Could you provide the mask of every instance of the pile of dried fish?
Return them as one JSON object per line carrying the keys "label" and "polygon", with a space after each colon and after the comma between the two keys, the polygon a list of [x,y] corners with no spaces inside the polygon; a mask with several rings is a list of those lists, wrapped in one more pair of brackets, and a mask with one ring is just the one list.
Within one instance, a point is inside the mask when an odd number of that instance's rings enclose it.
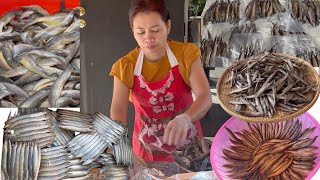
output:
{"label": "pile of dried fish", "polygon": [[212,167],[210,161],[210,153],[211,141],[203,138],[200,141],[199,137],[197,137],[193,139],[191,144],[185,146],[178,150],[176,150],[175,154],[172,154],[177,164],[179,164],[184,169],[189,172],[208,171],[212,170]]}
{"label": "pile of dried fish", "polygon": [[41,154],[39,146],[34,142],[11,142],[8,138],[4,137],[2,152],[1,171],[1,175],[4,180],[9,179],[37,179],[40,166]]}
{"label": "pile of dried fish", "polygon": [[297,48],[296,47],[295,55],[298,57],[302,58],[308,62],[313,66],[315,67],[319,67],[320,65],[320,51],[318,49],[314,48],[307,50],[301,50]]}
{"label": "pile of dried fish", "polygon": [[79,48],[80,44],[80,21],[77,12],[77,8],[60,12],[50,15],[47,11],[36,5],[22,6],[20,9],[12,10],[2,16],[0,20],[0,88],[1,95],[0,98],[0,107],[69,107],[78,107],[80,103],[80,52]]}
{"label": "pile of dried fish", "polygon": [[203,39],[201,43],[201,49],[200,47],[201,53],[201,60],[203,67],[209,67],[210,65],[211,54],[212,52],[213,43],[211,34],[207,30],[208,35],[208,39]]}
{"label": "pile of dried fish", "polygon": [[228,22],[232,24],[234,23],[238,23],[240,19],[240,1],[238,0],[227,1],[223,0],[216,0],[209,8],[204,15],[203,21],[205,25],[209,23],[209,22],[213,23],[217,23]]}
{"label": "pile of dried fish", "polygon": [[229,94],[234,97],[232,101],[228,102],[235,106],[235,112],[248,116],[267,116],[272,117],[276,111],[282,111],[291,113],[297,111],[308,103],[311,102],[316,93],[313,91],[317,91],[318,85],[315,80],[307,79],[306,65],[303,63],[298,63],[287,57],[275,54],[267,53],[251,57],[246,60],[240,61],[232,66],[228,78],[225,83],[231,83],[231,88],[233,88]]}
{"label": "pile of dried fish", "polygon": [[257,20],[258,19],[267,17],[277,13],[285,12],[285,10],[284,8],[278,0],[252,0],[247,6],[245,10],[245,14],[248,20],[253,21]]}
{"label": "pile of dried fish", "polygon": [[211,60],[215,58],[213,57],[222,57],[227,50],[228,46],[227,45],[223,40],[222,36],[215,37],[213,41],[212,38],[209,32],[208,33],[208,41],[206,40],[202,42],[201,50],[202,58],[203,63],[205,67],[209,67],[211,63]]}
{"label": "pile of dried fish", "polygon": [[[96,161],[99,157],[103,158],[103,154],[108,147],[115,146],[114,152],[116,156],[116,161],[125,166],[108,166],[108,168],[115,169],[107,175],[107,179],[119,178],[128,179],[128,174],[123,167],[131,164],[132,149],[127,139],[124,135],[126,130],[123,126],[109,119],[99,112],[93,115],[67,110],[58,109],[57,112],[41,108],[28,108],[24,109],[18,109],[18,113],[9,117],[5,123],[4,134],[4,138],[1,173],[5,179],[13,179],[17,177],[23,177],[20,179],[75,179],[73,178],[87,179],[91,179],[90,169],[100,167],[107,164]],[[76,122],[82,124],[91,123],[91,128],[89,133],[86,127],[83,127],[71,128]],[[74,137],[74,130],[80,130],[78,135]],[[86,133],[81,132],[83,128]],[[97,126],[100,126],[97,130]]]}
{"label": "pile of dried fish", "polygon": [[293,35],[306,35],[306,33],[302,31],[298,31],[294,32],[292,31],[288,31],[284,30],[284,26],[280,25],[276,23],[274,25],[273,23],[273,28],[271,34],[274,35],[286,36]]}
{"label": "pile of dried fish", "polygon": [[306,0],[302,1],[298,0],[291,0],[289,3],[289,8],[291,15],[294,19],[298,20],[303,23],[308,23],[313,26],[315,27],[319,25],[320,23],[320,2],[317,0]]}
{"label": "pile of dried fish", "polygon": [[311,134],[315,131],[315,127],[302,128],[302,122],[297,119],[278,123],[260,124],[248,123],[246,128],[240,132],[233,132],[225,126],[225,130],[229,133],[229,138],[232,143],[229,147],[222,150],[224,156],[223,157],[226,161],[223,165],[229,178],[236,179],[305,179],[309,172],[313,170],[317,156],[317,153],[313,151],[319,148],[313,145],[318,136],[311,138]]}

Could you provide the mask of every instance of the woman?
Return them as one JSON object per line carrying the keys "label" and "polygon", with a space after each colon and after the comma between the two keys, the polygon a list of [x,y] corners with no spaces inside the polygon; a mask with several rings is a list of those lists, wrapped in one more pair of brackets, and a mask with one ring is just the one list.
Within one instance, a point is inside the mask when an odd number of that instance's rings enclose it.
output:
{"label": "woman", "polygon": [[[200,137],[203,137],[199,121],[208,111],[212,103],[209,85],[200,62],[200,49],[189,43],[181,43],[167,38],[171,27],[171,22],[169,13],[163,0],[133,0],[129,12],[129,18],[131,27],[135,38],[138,44],[136,48],[114,63],[110,75],[114,77],[114,86],[112,102],[110,113],[112,119],[120,121],[126,124],[126,119],[129,100],[129,95],[135,107],[135,117],[133,137],[132,141],[134,153],[146,161],[173,161],[173,159],[168,153],[178,145],[183,145],[188,137],[192,137],[190,130],[195,126]],[[191,89],[197,99],[193,103]]]}

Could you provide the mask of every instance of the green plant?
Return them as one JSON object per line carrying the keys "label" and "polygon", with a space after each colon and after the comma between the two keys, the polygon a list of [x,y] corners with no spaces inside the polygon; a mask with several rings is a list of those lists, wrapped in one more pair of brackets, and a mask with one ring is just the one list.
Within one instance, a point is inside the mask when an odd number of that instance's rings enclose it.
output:
{"label": "green plant", "polygon": [[207,0],[189,0],[189,16],[200,16],[205,5],[206,1]]}

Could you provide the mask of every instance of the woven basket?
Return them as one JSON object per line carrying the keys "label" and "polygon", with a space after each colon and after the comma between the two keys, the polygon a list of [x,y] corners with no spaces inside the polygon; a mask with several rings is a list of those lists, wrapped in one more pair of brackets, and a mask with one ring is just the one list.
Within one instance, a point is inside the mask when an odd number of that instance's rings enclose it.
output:
{"label": "woven basket", "polygon": [[[302,114],[312,107],[316,101],[319,95],[320,91],[320,80],[319,76],[313,66],[304,60],[290,55],[277,53],[272,54],[280,56],[287,57],[291,59],[298,64],[302,64],[305,70],[307,76],[305,79],[308,83],[313,82],[311,83],[316,83],[317,92],[311,91],[305,95],[309,98],[312,98],[311,102],[299,108],[299,110],[293,113],[287,112],[277,109],[275,111],[272,117],[270,118],[266,116],[264,117],[252,117],[243,115],[238,113],[234,111],[234,105],[229,103],[231,101],[235,99],[230,95],[228,95],[231,91],[231,83],[225,83],[228,77],[228,75],[232,68],[236,66],[244,61],[247,61],[248,58],[237,62],[225,70],[218,82],[217,87],[217,95],[221,105],[224,110],[231,115],[245,121],[266,123],[277,122],[286,120],[291,119],[298,116]],[[265,54],[260,54],[255,57],[261,57]],[[249,111],[247,108],[245,111]]]}

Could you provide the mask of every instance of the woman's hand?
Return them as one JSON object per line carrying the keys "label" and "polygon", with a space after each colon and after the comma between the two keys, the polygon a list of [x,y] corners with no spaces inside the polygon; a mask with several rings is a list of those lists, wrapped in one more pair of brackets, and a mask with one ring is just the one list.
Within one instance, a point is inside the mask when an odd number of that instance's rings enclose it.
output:
{"label": "woman's hand", "polygon": [[189,129],[191,130],[191,129],[193,125],[191,121],[191,118],[186,114],[181,114],[177,116],[176,115],[175,119],[171,120],[167,125],[164,132],[163,143],[169,145],[169,146],[173,145],[184,144],[185,140],[186,140]]}

